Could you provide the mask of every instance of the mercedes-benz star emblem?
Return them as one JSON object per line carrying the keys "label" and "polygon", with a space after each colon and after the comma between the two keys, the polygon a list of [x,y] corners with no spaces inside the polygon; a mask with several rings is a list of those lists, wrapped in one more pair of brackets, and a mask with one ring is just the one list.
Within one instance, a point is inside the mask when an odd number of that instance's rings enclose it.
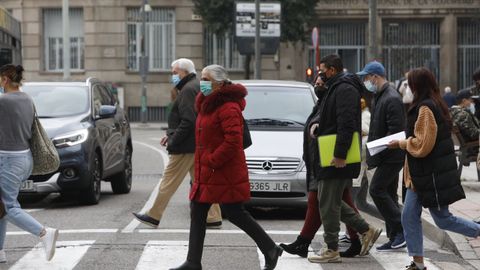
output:
{"label": "mercedes-benz star emblem", "polygon": [[273,165],[272,162],[268,161],[264,161],[266,162],[263,162],[262,167],[265,171],[269,171],[273,169]]}

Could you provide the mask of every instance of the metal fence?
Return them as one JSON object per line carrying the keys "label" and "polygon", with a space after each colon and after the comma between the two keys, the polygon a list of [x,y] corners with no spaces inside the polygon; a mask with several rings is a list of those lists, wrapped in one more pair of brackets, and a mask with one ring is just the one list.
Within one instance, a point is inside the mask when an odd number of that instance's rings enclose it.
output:
{"label": "metal fence", "polygon": [[[168,115],[168,107],[148,107],[147,110],[147,121],[150,122],[163,122],[167,121]],[[141,121],[141,107],[128,107],[128,116],[130,121],[133,122],[137,122]]]}
{"label": "metal fence", "polygon": [[[320,24],[319,29],[320,56],[323,57],[332,54],[338,54],[342,59],[345,68],[349,71],[356,72],[362,69],[365,63],[365,55],[367,43],[367,38],[366,33],[367,27],[367,23],[363,21],[357,22],[348,22],[326,23]],[[308,54],[308,67],[315,67],[315,51],[313,47],[310,46]]]}
{"label": "metal fence", "polygon": [[480,18],[462,18],[458,20],[458,28],[457,33],[458,37],[458,51],[457,55],[458,63],[458,89],[463,89],[472,85],[473,85],[472,75],[475,70],[480,67]]}
{"label": "metal fence", "polygon": [[393,82],[404,76],[405,72],[413,68],[424,66],[429,68],[435,75],[438,81],[440,76],[439,67],[440,39],[440,25],[438,21],[403,21],[385,21],[383,25],[383,57],[388,79]]}
{"label": "metal fence", "polygon": [[[153,8],[152,11],[146,13],[146,31],[145,43],[146,53],[149,57],[149,71],[161,71],[170,70],[170,65],[175,57],[175,10],[170,8]],[[129,70],[138,70],[141,51],[141,22],[142,20],[140,8],[129,8],[127,12],[127,66]]]}
{"label": "metal fence", "polygon": [[229,70],[244,70],[245,56],[240,55],[237,49],[237,46],[232,33],[226,33],[222,36],[218,36],[214,33],[208,29],[205,29],[204,34],[205,65],[216,64],[222,65]]}

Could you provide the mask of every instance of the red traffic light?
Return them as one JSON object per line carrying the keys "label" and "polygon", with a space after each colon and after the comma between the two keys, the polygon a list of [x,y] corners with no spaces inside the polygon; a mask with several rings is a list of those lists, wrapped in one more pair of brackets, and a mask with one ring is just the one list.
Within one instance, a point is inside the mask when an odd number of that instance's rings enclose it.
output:
{"label": "red traffic light", "polygon": [[313,70],[311,68],[307,68],[306,71],[306,75],[309,77],[313,75]]}

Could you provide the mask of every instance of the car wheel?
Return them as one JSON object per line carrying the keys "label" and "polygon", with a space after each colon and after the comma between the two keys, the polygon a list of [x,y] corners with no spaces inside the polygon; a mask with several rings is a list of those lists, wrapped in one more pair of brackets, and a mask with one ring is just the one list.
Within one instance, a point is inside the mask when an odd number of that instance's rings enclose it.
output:
{"label": "car wheel", "polygon": [[79,200],[84,204],[91,205],[98,204],[100,199],[101,189],[101,180],[102,170],[100,156],[96,153],[93,158],[92,163],[90,167],[90,171],[88,172],[90,180],[89,187],[81,192],[79,194]]}
{"label": "car wheel", "polygon": [[132,152],[130,147],[125,148],[124,163],[124,169],[122,172],[115,175],[110,179],[112,189],[115,194],[126,194],[130,192],[132,183]]}

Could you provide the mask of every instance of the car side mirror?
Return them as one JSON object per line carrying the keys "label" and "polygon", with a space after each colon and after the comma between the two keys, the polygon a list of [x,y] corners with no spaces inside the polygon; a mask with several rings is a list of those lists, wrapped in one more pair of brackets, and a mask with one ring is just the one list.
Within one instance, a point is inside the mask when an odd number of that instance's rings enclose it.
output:
{"label": "car side mirror", "polygon": [[113,118],[116,114],[117,111],[116,106],[108,105],[102,105],[100,108],[98,116],[99,119],[109,118]]}

